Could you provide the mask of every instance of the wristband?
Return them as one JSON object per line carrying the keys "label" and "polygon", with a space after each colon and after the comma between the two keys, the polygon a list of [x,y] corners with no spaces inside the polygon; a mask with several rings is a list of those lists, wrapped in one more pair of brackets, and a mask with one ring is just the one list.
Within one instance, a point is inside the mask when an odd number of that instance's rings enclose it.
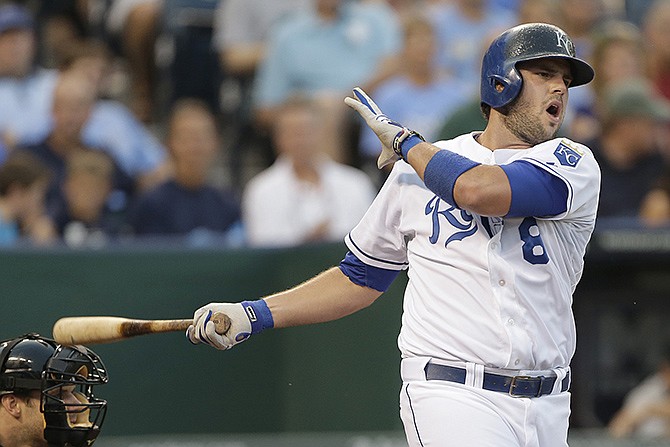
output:
{"label": "wristband", "polygon": [[271,312],[268,307],[266,302],[262,299],[254,301],[243,301],[241,304],[251,324],[252,334],[256,334],[261,332],[266,329],[274,328],[274,321]]}
{"label": "wristband", "polygon": [[461,174],[481,164],[468,158],[447,150],[439,150],[431,159],[426,166],[424,173],[424,184],[441,199],[454,206],[458,206],[453,196],[453,192],[456,181]]}
{"label": "wristband", "polygon": [[396,136],[393,142],[393,149],[395,153],[401,157],[406,161],[409,150],[418,144],[426,140],[418,132],[410,130],[403,128]]}

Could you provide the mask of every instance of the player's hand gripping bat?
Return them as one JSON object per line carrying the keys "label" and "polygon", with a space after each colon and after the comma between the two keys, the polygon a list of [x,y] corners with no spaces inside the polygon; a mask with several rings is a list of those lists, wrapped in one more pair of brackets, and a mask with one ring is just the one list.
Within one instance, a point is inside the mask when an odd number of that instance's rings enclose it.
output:
{"label": "player's hand gripping bat", "polygon": [[[53,326],[53,338],[58,344],[73,345],[78,344],[87,345],[113,342],[136,336],[155,333],[179,331],[184,332],[194,321],[190,319],[156,320],[146,320],[109,316],[82,316],[80,317],[67,317],[59,319]],[[221,335],[225,334],[230,327],[231,321],[227,315],[221,312],[215,312],[210,319],[216,326],[216,332]]]}

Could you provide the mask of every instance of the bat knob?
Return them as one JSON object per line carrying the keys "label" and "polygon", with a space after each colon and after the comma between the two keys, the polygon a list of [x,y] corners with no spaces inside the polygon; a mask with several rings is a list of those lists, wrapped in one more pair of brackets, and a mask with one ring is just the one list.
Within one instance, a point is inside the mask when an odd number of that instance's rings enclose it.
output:
{"label": "bat knob", "polygon": [[231,325],[231,321],[229,317],[225,313],[221,312],[215,312],[212,316],[210,320],[215,324],[215,330],[217,334],[222,335],[227,333]]}

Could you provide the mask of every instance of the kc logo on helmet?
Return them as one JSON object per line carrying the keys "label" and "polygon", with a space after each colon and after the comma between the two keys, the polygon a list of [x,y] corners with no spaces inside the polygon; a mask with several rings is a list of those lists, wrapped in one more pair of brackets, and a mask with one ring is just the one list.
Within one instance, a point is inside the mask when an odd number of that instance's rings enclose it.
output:
{"label": "kc logo on helmet", "polygon": [[575,55],[574,45],[568,36],[564,33],[557,30],[555,32],[557,40],[557,46],[564,48],[567,54],[571,55]]}

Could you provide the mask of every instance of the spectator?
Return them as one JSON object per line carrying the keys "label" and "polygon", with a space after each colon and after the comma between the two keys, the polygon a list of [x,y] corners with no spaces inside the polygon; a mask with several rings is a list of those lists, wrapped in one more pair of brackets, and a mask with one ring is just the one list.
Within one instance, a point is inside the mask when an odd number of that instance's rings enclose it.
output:
{"label": "spectator", "polygon": [[567,134],[572,138],[585,141],[596,137],[599,132],[600,120],[604,92],[615,85],[646,76],[646,62],[642,36],[638,28],[629,22],[619,21],[610,21],[599,28],[594,34],[591,61],[597,76],[589,86],[582,87],[583,92],[589,91],[587,95],[582,95],[585,100],[579,107],[574,110],[573,117],[565,126]]}
{"label": "spectator", "polygon": [[640,214],[643,223],[648,227],[670,226],[670,165],[666,164],[664,172],[659,180],[645,197],[642,204]]}
{"label": "spectator", "polygon": [[[48,70],[34,66],[36,48],[32,17],[27,9],[11,5],[0,7],[0,75],[0,113],[0,134],[9,148],[43,143],[52,129],[52,101],[59,74],[57,70]],[[118,101],[100,101],[95,103],[83,128],[81,138],[85,145],[92,147],[105,147],[126,173],[137,179],[140,187],[145,188],[155,184],[166,177],[166,151],[156,138]],[[79,68],[78,63],[72,62],[70,66]],[[103,76],[104,72],[100,70],[97,75]]]}
{"label": "spectator", "polygon": [[366,174],[352,167],[340,164],[329,159],[322,151],[323,137],[319,112],[314,103],[303,98],[292,98],[282,106],[273,129],[273,138],[279,158],[273,165],[250,180],[245,189],[242,203],[244,224],[250,246],[291,246],[312,242],[341,240],[362,216],[374,197],[374,187]]}
{"label": "spectator", "polygon": [[611,87],[605,94],[605,110],[602,119],[602,129],[600,137],[588,143],[600,165],[602,174],[602,185],[599,205],[598,218],[619,217],[637,219],[644,197],[652,188],[662,173],[664,160],[659,150],[659,123],[670,123],[670,105],[643,79]]}
{"label": "spectator", "polygon": [[646,47],[646,54],[649,70],[649,74],[656,87],[666,98],[670,99],[670,25],[670,0],[656,0],[647,11],[643,21],[642,30]]}
{"label": "spectator", "polygon": [[258,66],[265,57],[271,30],[280,22],[294,14],[308,10],[312,6],[313,0],[276,0],[269,2],[265,0],[228,0],[219,2],[215,12],[213,44],[218,54],[223,73],[221,109],[226,115],[226,122],[231,129],[231,145],[235,148],[230,154],[231,158],[230,162],[235,185],[241,185],[246,182],[242,172],[242,164],[249,155],[255,155],[261,157],[260,166],[267,166],[272,163],[273,156],[266,132],[259,128],[253,120],[251,106],[252,87]]}
{"label": "spectator", "polygon": [[575,50],[578,57],[586,60],[590,60],[593,44],[593,33],[602,22],[607,18],[605,4],[604,0],[562,0],[557,2],[558,12],[558,23],[572,38],[575,45]]}
{"label": "spectator", "polygon": [[639,438],[670,438],[670,351],[666,351],[655,372],[645,379],[628,393],[624,401],[623,405],[608,424],[609,433],[616,438],[632,437]]}
{"label": "spectator", "polygon": [[59,235],[68,246],[100,246],[106,243],[110,238],[118,235],[123,229],[123,213],[114,213],[108,208],[109,198],[114,186],[114,163],[108,155],[102,151],[84,150],[73,153],[67,158],[64,178],[61,186],[63,201],[59,203],[59,208],[54,212],[53,219]]}
{"label": "spectator", "polygon": [[636,25],[636,26],[641,27],[645,16],[648,10],[651,6],[656,0],[624,0],[624,15],[626,19]]}
{"label": "spectator", "polygon": [[34,28],[34,20],[29,10],[20,5],[6,4],[0,6],[0,105],[0,135],[10,150],[18,144],[34,143],[45,136],[49,128],[48,117],[51,106],[51,93],[56,82],[57,75],[55,71],[43,69],[34,65],[37,43]]}
{"label": "spectator", "polygon": [[165,1],[161,0],[162,8],[156,55],[156,63],[160,80],[157,76],[160,105],[159,114],[154,113],[154,118],[160,123],[164,123],[173,104],[180,98],[189,98],[200,99],[209,106],[211,111],[217,115],[221,110],[221,94],[226,92],[226,86],[222,85],[223,78],[222,68],[213,41],[215,11],[220,1],[214,0],[195,0]]}
{"label": "spectator", "polygon": [[118,61],[106,43],[96,39],[86,39],[61,49],[57,67],[62,72],[71,70],[80,72],[89,78],[96,89],[99,99],[112,99],[121,100],[125,93],[123,80],[116,66]]}
{"label": "spectator", "polygon": [[[577,56],[590,62],[593,54],[593,41],[594,33],[607,17],[604,0],[562,0],[557,3],[558,10],[557,25],[561,26],[573,39]],[[573,117],[577,115],[577,111],[589,109],[593,101],[593,93],[590,85],[583,85],[571,90],[567,114],[568,119],[563,124],[564,129],[570,129],[572,125],[571,121]],[[569,138],[579,138],[582,136],[569,134]]]}
{"label": "spectator", "polygon": [[207,183],[210,170],[220,147],[220,138],[214,116],[202,101],[189,98],[182,98],[175,103],[168,122],[167,143],[172,159],[174,173],[173,177],[142,195],[139,199],[131,220],[132,227],[137,235],[190,235],[201,230],[221,236],[225,235],[232,236],[240,217],[239,203],[232,192],[223,192]]}
{"label": "spectator", "polygon": [[146,190],[165,180],[169,173],[169,164],[167,158],[167,151],[157,138],[142,123],[138,121],[123,103],[112,98],[108,99],[104,96],[113,96],[114,86],[108,85],[107,75],[111,69],[111,56],[102,42],[88,41],[77,47],[71,48],[60,67],[62,73],[72,72],[82,74],[91,81],[95,92],[98,97],[93,106],[81,134],[82,141],[89,147],[104,147],[123,171],[129,176],[135,179],[139,190]]}
{"label": "spectator", "polygon": [[[89,79],[84,77],[79,73],[68,73],[59,77],[53,93],[52,115],[53,125],[51,132],[43,141],[37,144],[24,146],[23,149],[32,153],[48,166],[52,173],[52,180],[47,199],[48,211],[52,212],[61,207],[62,198],[60,186],[65,176],[66,161],[69,156],[77,152],[90,149],[101,150],[107,150],[103,147],[90,148],[82,140],[82,130],[86,124],[96,100],[95,91],[92,87]],[[114,200],[110,205],[115,211],[123,211],[135,192],[134,180],[116,166],[114,186],[115,191]]]}
{"label": "spectator", "polygon": [[448,73],[463,81],[472,83],[472,87],[476,88],[480,79],[481,49],[487,47],[490,42],[489,38],[498,34],[498,32],[516,24],[518,18],[509,10],[490,7],[486,0],[455,0],[448,2],[442,2],[439,7],[433,9],[431,16],[438,39],[438,62],[440,67]]}
{"label": "spectator", "polygon": [[535,22],[550,23],[555,23],[558,15],[558,11],[557,2],[553,0],[519,0],[518,9],[518,19],[519,23],[531,23]]}
{"label": "spectator", "polygon": [[369,4],[380,3],[386,4],[391,8],[398,19],[402,22],[411,17],[421,13],[426,17],[430,14],[431,2],[432,1],[422,0],[362,0],[361,1]]}
{"label": "spectator", "polygon": [[[407,19],[404,25],[404,45],[400,56],[404,63],[400,74],[380,83],[374,94],[378,106],[395,119],[414,129],[418,129],[427,140],[432,141],[436,139],[440,125],[451,112],[475,93],[472,85],[446,75],[440,71],[435,62],[436,41],[431,22],[421,16],[414,16]],[[379,174],[376,161],[378,157],[380,145],[379,138],[366,126],[361,130],[360,150],[364,168],[376,178]]]}
{"label": "spectator", "polygon": [[219,54],[222,66],[230,74],[243,77],[252,76],[259,64],[265,57],[267,43],[271,29],[279,22],[287,16],[307,9],[311,5],[311,0],[277,0],[270,2],[263,0],[226,0],[218,4],[215,14],[214,31],[214,44]]}
{"label": "spectator", "polygon": [[0,167],[0,247],[6,247],[14,245],[22,239],[34,244],[41,245],[53,242],[57,238],[52,222],[45,214],[45,198],[49,177],[49,170],[40,161],[30,154],[19,151],[11,154],[8,158]]}
{"label": "spectator", "polygon": [[145,123],[153,122],[155,86],[155,56],[154,52],[164,0],[114,0],[109,7],[106,26],[108,35],[118,43],[121,54],[128,63],[130,78],[130,87],[131,109],[139,120]]}
{"label": "spectator", "polygon": [[35,14],[37,33],[40,44],[37,58],[41,66],[52,68],[58,66],[63,51],[67,51],[69,47],[77,45],[89,36],[91,29],[89,15],[89,4],[80,0],[61,0],[57,1],[29,3]]}
{"label": "spectator", "polygon": [[451,139],[464,133],[470,132],[474,129],[483,130],[486,126],[487,121],[484,116],[481,110],[481,102],[478,95],[473,97],[462,105],[454,110],[452,112],[442,125],[434,141]]}
{"label": "spectator", "polygon": [[317,100],[326,112],[323,116],[325,137],[324,150],[338,161],[349,161],[349,142],[343,138],[347,135],[344,117],[349,116],[341,100],[342,96],[358,84],[375,85],[379,82],[378,76],[387,77],[386,67],[400,45],[400,35],[397,19],[388,5],[350,2],[342,0],[315,0],[313,8],[303,13],[296,13],[276,27],[270,37],[266,56],[259,67],[254,86],[255,117],[262,128],[268,129],[275,120],[278,106],[290,96],[297,93],[308,95]]}

